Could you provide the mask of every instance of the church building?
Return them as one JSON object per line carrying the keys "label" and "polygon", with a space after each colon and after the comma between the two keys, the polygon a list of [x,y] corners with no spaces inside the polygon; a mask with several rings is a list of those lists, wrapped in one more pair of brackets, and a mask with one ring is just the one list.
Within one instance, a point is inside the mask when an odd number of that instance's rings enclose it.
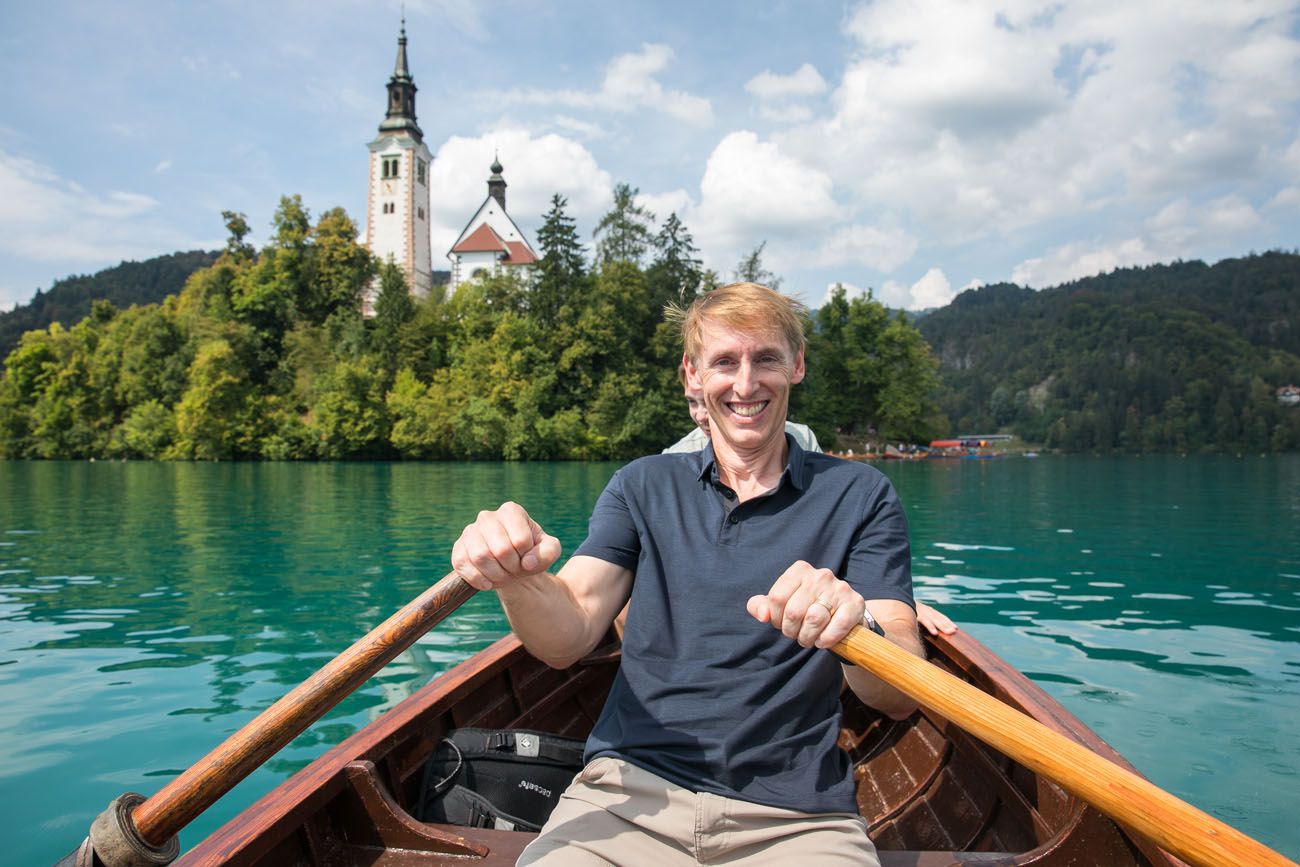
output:
{"label": "church building", "polygon": [[[369,143],[369,175],[365,245],[381,261],[393,261],[403,270],[412,295],[427,297],[433,286],[429,214],[429,182],[432,157],[416,120],[415,98],[417,89],[408,69],[405,28],[403,20],[394,71],[388,83],[387,113],[380,125],[378,136]],[[362,307],[367,315],[372,314],[379,287],[377,279],[366,294]]]}
{"label": "church building", "polygon": [[538,257],[521,231],[506,211],[506,183],[502,175],[503,167],[495,157],[490,169],[492,173],[487,182],[488,195],[462,232],[448,254],[451,264],[450,289],[454,290],[458,284],[484,274],[494,273],[507,268],[529,267],[537,262]]}
{"label": "church building", "polygon": [[[416,87],[408,66],[405,27],[403,19],[394,70],[388,82],[387,111],[376,138],[369,143],[369,170],[365,245],[379,260],[395,262],[402,270],[413,295],[425,298],[434,286],[430,226],[430,186],[432,157],[416,119]],[[451,262],[449,290],[480,274],[495,273],[501,269],[532,266],[539,257],[506,211],[506,185],[499,160],[493,159],[487,197],[446,255]],[[372,315],[380,284],[376,278],[364,296],[363,313]]]}

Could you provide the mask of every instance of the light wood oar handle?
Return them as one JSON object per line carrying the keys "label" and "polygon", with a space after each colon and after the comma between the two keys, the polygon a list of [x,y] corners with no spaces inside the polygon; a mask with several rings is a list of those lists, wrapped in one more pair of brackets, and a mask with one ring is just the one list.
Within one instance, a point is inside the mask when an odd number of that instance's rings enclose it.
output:
{"label": "light wood oar handle", "polygon": [[453,571],[301,683],[135,809],[132,815],[138,835],[152,845],[161,846],[234,786],[473,595],[476,591]]}
{"label": "light wood oar handle", "polygon": [[865,628],[857,627],[832,650],[847,660],[872,673],[1027,768],[1053,780],[1074,795],[1178,857],[1197,867],[1268,867],[1297,867],[1295,862],[1167,792],[1138,775],[1111,762],[969,684],[915,656]]}

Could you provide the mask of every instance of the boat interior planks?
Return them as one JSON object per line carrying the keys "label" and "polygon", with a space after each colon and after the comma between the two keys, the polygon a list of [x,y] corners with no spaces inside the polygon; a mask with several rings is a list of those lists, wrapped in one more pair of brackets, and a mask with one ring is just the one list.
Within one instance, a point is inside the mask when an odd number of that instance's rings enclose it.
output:
{"label": "boat interior planks", "polygon": [[[425,687],[285,782],[179,859],[187,867],[206,865],[334,867],[510,866],[533,836],[527,833],[422,823],[406,812],[418,797],[426,759],[440,739],[457,726],[528,729],[583,738],[591,729],[618,668],[619,652],[614,640],[567,670],[554,671],[526,654],[515,637],[509,635]],[[1095,809],[924,709],[899,722],[868,709],[846,690],[840,744],[853,762],[859,810],[867,818],[884,867],[939,867],[943,865],[1034,865],[1038,867],[1097,864],[1171,866],[1181,864],[1151,844],[1136,840]],[[1032,682],[961,631],[953,636],[928,638],[931,661],[1111,759],[1128,765],[1106,744]]]}

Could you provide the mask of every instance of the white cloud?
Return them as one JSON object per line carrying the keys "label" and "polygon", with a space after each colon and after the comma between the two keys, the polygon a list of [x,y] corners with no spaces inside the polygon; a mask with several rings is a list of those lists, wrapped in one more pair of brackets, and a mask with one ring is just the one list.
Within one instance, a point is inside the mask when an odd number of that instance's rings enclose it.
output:
{"label": "white cloud", "polygon": [[943,306],[949,303],[957,293],[952,288],[944,272],[939,267],[932,267],[919,279],[909,286],[893,281],[886,281],[878,299],[887,306],[909,310],[920,310]]}
{"label": "white cloud", "polygon": [[827,88],[827,83],[813,65],[805,62],[795,73],[783,76],[767,70],[751,79],[745,86],[745,90],[763,100],[775,100],[797,96],[808,96],[823,93]]}
{"label": "white cloud", "polygon": [[862,287],[855,284],[843,281],[835,281],[827,284],[825,291],[821,299],[812,306],[819,307],[825,304],[830,298],[832,294],[837,287],[842,287],[845,291],[846,298],[863,297],[870,295],[873,291],[868,287]]}
{"label": "white cloud", "polygon": [[610,175],[599,167],[591,153],[579,143],[556,134],[535,135],[524,129],[501,128],[475,138],[452,136],[437,151],[430,173],[430,189],[438,192],[431,202],[430,216],[434,265],[441,268],[446,252],[488,194],[486,184],[492,159],[499,158],[507,184],[507,207],[510,214],[535,244],[535,234],[555,192],[568,198],[567,213],[582,225],[591,225],[610,206],[612,185]]}
{"label": "white cloud", "polygon": [[1238,195],[1230,195],[1208,203],[1195,205],[1186,199],[1179,199],[1169,204],[1146,224],[1147,233],[1157,253],[1163,252],[1174,256],[1189,255],[1206,241],[1244,234],[1260,226],[1263,221],[1253,207]]}
{"label": "white cloud", "polygon": [[888,272],[909,260],[915,252],[918,243],[916,238],[898,228],[885,229],[864,225],[849,225],[838,229],[824,241],[813,257],[817,265],[834,265],[850,263],[861,264],[883,272]]}
{"label": "white cloud", "polygon": [[[157,207],[158,202],[150,196],[144,194],[116,191],[112,191],[101,197],[87,196],[82,206],[85,213],[92,216],[116,220],[128,219],[148,212]],[[84,195],[86,191],[72,183],[69,188],[77,195]]]}
{"label": "white cloud", "polygon": [[1157,261],[1157,256],[1147,245],[1145,239],[1134,237],[1111,244],[1092,244],[1073,242],[1059,246],[1043,256],[1026,260],[1013,269],[1011,279],[1014,283],[1040,289],[1115,270],[1116,268],[1146,265]]}
{"label": "white cloud", "polygon": [[938,268],[932,268],[911,287],[911,303],[907,305],[908,309],[923,309],[943,306],[950,302],[956,293],[952,289],[943,271]]}
{"label": "white cloud", "polygon": [[805,236],[828,229],[846,216],[846,211],[833,200],[833,183],[828,175],[783,152],[776,143],[760,141],[752,131],[737,131],[723,138],[709,157],[700,186],[701,200],[688,221],[705,251],[716,259],[734,261],[764,239],[771,240],[769,269],[791,258],[782,248],[799,244]]}
{"label": "white cloud", "polygon": [[1293,209],[1300,209],[1300,186],[1289,186],[1280,191],[1267,203],[1266,207],[1271,210],[1288,208]]}
{"label": "white cloud", "polygon": [[602,126],[596,123],[584,121],[564,115],[557,115],[553,121],[554,125],[562,130],[575,134],[582,138],[589,139],[604,139],[608,134]]}
{"label": "white cloud", "polygon": [[1013,282],[1037,288],[1043,288],[1122,268],[1188,258],[1215,258],[1208,253],[1232,251],[1238,242],[1263,225],[1263,220],[1255,209],[1239,195],[1234,194],[1198,204],[1185,198],[1173,201],[1144,222],[1138,235],[1116,241],[1097,240],[1090,242],[1075,241],[1055,247],[1043,256],[1029,259],[1016,266],[1011,275]]}
{"label": "white cloud", "polygon": [[170,170],[173,164],[170,159],[164,159],[156,164],[153,170],[156,173],[161,174]]}
{"label": "white cloud", "polygon": [[805,63],[795,73],[788,75],[779,75],[766,70],[748,81],[745,86],[746,90],[759,99],[758,113],[761,118],[770,122],[783,125],[805,123],[814,118],[813,109],[796,100],[818,95],[826,91],[828,85],[817,70],[810,63]]}
{"label": "white cloud", "polygon": [[681,188],[666,192],[654,194],[637,194],[636,203],[644,207],[655,215],[656,223],[661,225],[670,214],[676,213],[679,219],[693,207],[694,203],[689,193]]}
{"label": "white cloud", "polygon": [[[1300,84],[1300,42],[1292,31],[1295,4],[1277,0],[1232,3],[1022,0],[954,4],[943,0],[878,0],[851,13],[844,28],[859,46],[831,94],[833,114],[784,130],[773,139],[788,153],[836,179],[860,209],[877,208],[901,214],[916,233],[957,244],[1029,230],[1046,236],[1055,220],[1073,220],[1088,213],[1147,212],[1180,197],[1203,199],[1238,181],[1266,191],[1249,203],[1258,208],[1276,190],[1294,182]],[[1116,248],[1118,238],[1098,241]]]}
{"label": "white cloud", "polygon": [[505,99],[537,104],[555,104],[579,108],[598,109],[626,113],[642,108],[654,109],[687,123],[701,125],[711,123],[713,116],[710,100],[686,92],[666,89],[656,76],[665,70],[674,55],[671,47],[663,44],[644,43],[640,51],[616,56],[607,67],[600,88],[595,91],[569,90],[516,90],[500,95]]}
{"label": "white cloud", "polygon": [[87,266],[114,264],[124,259],[147,257],[174,250],[193,248],[197,241],[182,234],[158,212],[158,201],[145,194],[122,191],[96,193],[58,175],[53,169],[35,161],[0,151],[0,249],[16,260],[55,262]]}

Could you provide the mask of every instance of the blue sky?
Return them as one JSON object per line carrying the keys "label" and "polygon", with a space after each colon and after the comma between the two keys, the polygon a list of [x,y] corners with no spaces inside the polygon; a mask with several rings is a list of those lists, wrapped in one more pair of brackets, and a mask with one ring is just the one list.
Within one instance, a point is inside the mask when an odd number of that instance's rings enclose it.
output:
{"label": "blue sky", "polygon": [[[808,303],[818,304],[835,281],[911,310],[942,304],[967,286],[1009,279],[1039,288],[1118,267],[1300,246],[1300,23],[1296,3],[1265,0],[1056,0],[880,0],[876,2],[497,2],[410,0],[404,7],[420,125],[435,156],[431,188],[434,251],[445,251],[482,199],[494,150],[504,164],[512,216],[532,235],[552,193],[563,193],[587,241],[617,182],[630,182],[660,219],[675,211],[694,235],[707,265],[728,277],[744,254],[766,240],[765,264]],[[367,151],[383,113],[402,6],[388,0],[297,2],[6,2],[0,5],[0,311],[62,277],[181,249],[223,244],[222,209],[244,211],[262,241],[280,195],[300,193],[313,215],[336,205],[363,220]]]}

